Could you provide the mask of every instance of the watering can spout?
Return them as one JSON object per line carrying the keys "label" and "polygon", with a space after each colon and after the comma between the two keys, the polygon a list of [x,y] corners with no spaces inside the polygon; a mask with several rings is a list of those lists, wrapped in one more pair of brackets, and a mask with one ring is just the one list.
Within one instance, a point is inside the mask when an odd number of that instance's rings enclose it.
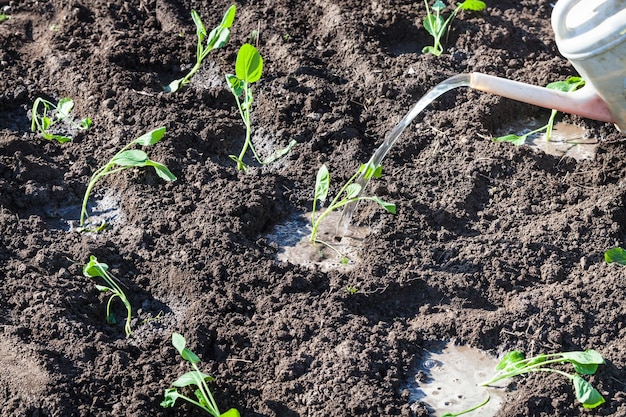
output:
{"label": "watering can spout", "polygon": [[527,84],[481,73],[471,73],[470,78],[470,87],[477,90],[493,94],[534,105],[605,122],[616,123],[609,107],[592,86],[588,83],[582,88],[573,92],[565,92]]}

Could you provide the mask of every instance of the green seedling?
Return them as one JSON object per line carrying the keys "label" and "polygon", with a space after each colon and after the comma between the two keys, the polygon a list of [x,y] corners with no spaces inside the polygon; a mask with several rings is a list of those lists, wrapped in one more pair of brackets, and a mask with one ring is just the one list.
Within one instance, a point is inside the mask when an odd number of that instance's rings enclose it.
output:
{"label": "green seedling", "polygon": [[172,93],[177,91],[189,83],[194,74],[200,69],[202,62],[211,51],[224,46],[228,41],[230,37],[230,29],[234,20],[237,7],[233,4],[226,12],[220,24],[207,34],[206,29],[198,13],[194,9],[190,12],[196,28],[197,39],[196,54],[196,62],[187,75],[180,79],[172,81],[169,85],[164,87],[165,92]]}
{"label": "green seedling", "polygon": [[[596,350],[587,350],[549,354],[541,354],[527,359],[520,351],[512,351],[505,355],[496,368],[497,372],[492,379],[479,385],[488,386],[501,380],[533,372],[543,372],[556,373],[570,379],[573,384],[577,400],[587,409],[595,408],[604,403],[605,399],[601,395],[582,375],[593,375],[597,370],[598,366],[605,363],[604,358]],[[551,367],[548,365],[568,363],[573,366],[575,373],[571,374]]]}
{"label": "green seedling", "polygon": [[96,288],[103,293],[111,293],[106,308],[106,323],[112,325],[117,323],[114,313],[111,310],[111,305],[113,300],[118,297],[126,307],[127,313],[125,327],[125,331],[127,338],[131,333],[131,328],[130,326],[132,310],[129,302],[117,279],[108,271],[108,265],[104,263],[99,262],[95,256],[91,255],[88,263],[83,268],[83,275],[90,278],[101,277],[105,281],[107,285],[96,285]]}
{"label": "green seedling", "polygon": [[[172,343],[183,359],[191,364],[193,370],[184,374],[172,383],[172,388],[167,389],[164,394],[165,398],[160,405],[165,408],[174,407],[176,400],[179,399],[186,401],[200,408],[215,417],[239,417],[240,415],[237,409],[232,408],[221,414],[211,392],[208,387],[207,383],[215,380],[212,376],[202,373],[199,369],[197,365],[200,361],[199,357],[186,347],[186,340],[181,334],[173,332],[172,337]],[[195,399],[180,393],[178,388],[193,387],[197,387],[194,391]]]}
{"label": "green seedling", "polygon": [[82,229],[88,217],[87,208],[87,202],[92,191],[97,182],[104,177],[134,167],[141,167],[150,166],[154,168],[158,176],[167,181],[173,181],[177,179],[164,164],[150,160],[144,151],[135,149],[128,149],[134,146],[150,146],[155,144],[162,139],[166,131],[166,127],[160,127],[145,134],[137,138],[124,147],[105,165],[97,169],[90,178],[83,200],[80,218],[80,226]]}
{"label": "green seedling", "polygon": [[[362,186],[354,181],[363,173],[366,180],[373,178],[380,178],[382,175],[382,166],[379,165],[375,167],[369,164],[362,164],[355,174],[345,183],[325,210],[321,214],[317,214],[319,202],[320,207],[326,199],[328,195],[330,187],[330,174],[326,165],[322,165],[318,171],[316,178],[314,199],[312,207],[311,220],[312,230],[309,240],[313,243],[321,243],[334,250],[330,244],[318,239],[318,234],[319,228],[323,220],[333,211],[353,202],[364,200],[374,201],[389,213],[396,214],[396,204],[386,202],[376,196],[359,196]],[[345,257],[341,253],[342,261]]]}
{"label": "green seedling", "polygon": [[0,23],[6,20],[9,20],[10,18],[10,16],[6,14],[2,13],[0,13]]}
{"label": "green seedling", "polygon": [[230,155],[230,158],[236,162],[238,170],[247,171],[248,166],[242,161],[249,147],[258,162],[263,165],[268,164],[283,156],[290,151],[297,142],[293,139],[287,147],[275,151],[269,158],[262,160],[255,149],[251,139],[251,109],[253,101],[253,94],[251,88],[251,84],[259,80],[262,74],[263,66],[263,60],[259,52],[253,45],[246,43],[239,49],[235,66],[235,74],[226,74],[226,80],[231,91],[235,98],[240,115],[246,128],[246,134],[244,144],[239,156]]}
{"label": "green seedling", "polygon": [[[550,142],[555,118],[558,112],[557,110],[552,110],[551,115],[546,125],[522,135],[511,134],[495,138],[494,139],[495,142],[509,142],[517,146],[524,144],[529,137],[535,134],[545,131],[545,140]],[[558,81],[550,83],[545,87],[547,88],[564,92],[572,92],[584,86],[585,82],[582,78],[574,76],[576,77],[571,77],[564,81]]]}
{"label": "green seedling", "polygon": [[626,250],[620,247],[616,247],[606,251],[604,255],[605,261],[608,263],[612,263],[614,262],[622,265],[626,265]]}
{"label": "green seedling", "polygon": [[486,4],[482,1],[478,0],[468,0],[458,3],[453,12],[445,19],[441,14],[446,8],[446,4],[441,0],[436,0],[430,8],[427,0],[424,0],[426,7],[427,14],[422,24],[426,30],[433,38],[433,46],[427,46],[422,49],[422,53],[430,53],[436,56],[440,56],[444,50],[441,41],[447,31],[450,24],[460,10],[482,11],[486,8]]}
{"label": "green seedling", "polygon": [[72,138],[69,136],[51,133],[50,129],[59,122],[63,122],[70,126],[79,130],[85,130],[92,126],[92,119],[86,118],[76,122],[71,118],[70,113],[74,106],[74,101],[69,98],[61,98],[56,105],[51,102],[41,98],[37,98],[34,103],[32,109],[32,114],[31,131],[40,133],[46,140],[56,140],[60,143],[70,142]]}

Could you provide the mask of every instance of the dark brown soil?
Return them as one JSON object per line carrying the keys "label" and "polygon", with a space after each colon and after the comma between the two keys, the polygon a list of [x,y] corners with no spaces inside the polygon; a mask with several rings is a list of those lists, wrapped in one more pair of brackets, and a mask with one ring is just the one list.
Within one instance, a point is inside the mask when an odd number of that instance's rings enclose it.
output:
{"label": "dark brown soil", "polygon": [[[187,404],[162,410],[163,392],[186,368],[171,345],[172,331],[181,332],[202,360],[201,369],[218,378],[211,386],[221,410],[236,406],[243,416],[426,416],[424,405],[409,403],[406,388],[423,349],[436,340],[467,344],[499,355],[514,348],[530,354],[595,348],[608,360],[591,380],[608,401],[589,413],[576,401],[569,382],[560,376],[534,376],[518,379],[499,416],[626,416],[626,302],[626,270],[603,261],[604,250],[625,243],[626,149],[615,127],[565,114],[562,120],[579,125],[600,142],[595,159],[580,162],[490,140],[522,117],[545,117],[550,111],[464,89],[454,90],[435,102],[405,133],[384,162],[385,176],[367,189],[399,207],[396,216],[364,203],[355,214],[355,224],[371,227],[356,266],[329,270],[277,261],[280,244],[266,237],[275,228],[310,210],[316,173],[322,162],[328,165],[336,187],[370,157],[390,129],[428,89],[457,73],[479,71],[540,85],[576,74],[556,48],[549,23],[551,0],[489,0],[486,13],[460,13],[445,41],[446,51],[440,58],[420,53],[430,39],[420,23],[426,11],[422,1],[257,0],[240,2],[230,43],[210,55],[190,85],[178,94],[161,93],[161,86],[184,75],[195,58],[195,33],[189,10],[196,9],[210,28],[220,21],[229,1],[164,0],[0,1],[11,19],[0,23],[0,391],[1,416],[177,416],[202,414]],[[260,31],[259,49],[265,61],[263,78],[254,86],[253,130],[258,150],[264,155],[294,139],[299,143],[286,157],[267,167],[252,163],[247,175],[237,170],[229,155],[240,152],[245,131],[223,77],[233,70],[238,46],[248,41],[252,30]],[[167,184],[148,169],[129,170],[99,183],[91,200],[93,212],[108,202],[110,228],[98,234],[73,231],[89,176],[127,142],[159,125],[167,127],[167,137],[148,151],[152,159],[165,163],[179,179]],[[76,116],[93,118],[94,127],[66,144],[46,141],[30,131],[30,109],[35,98],[74,98]],[[132,336],[125,338],[122,322],[111,326],[104,321],[106,299],[81,272],[90,255],[96,255],[122,281],[133,308]],[[124,317],[123,306],[114,302],[116,315]]]}

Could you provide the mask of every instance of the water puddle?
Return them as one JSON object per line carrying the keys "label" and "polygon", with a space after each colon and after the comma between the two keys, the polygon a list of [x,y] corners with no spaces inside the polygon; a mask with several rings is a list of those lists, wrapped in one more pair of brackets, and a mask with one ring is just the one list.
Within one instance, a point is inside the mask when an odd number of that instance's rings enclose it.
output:
{"label": "water puddle", "polygon": [[[550,141],[546,141],[544,132],[529,136],[525,144],[552,156],[562,157],[567,156],[579,161],[594,159],[599,142],[597,139],[586,137],[586,133],[585,129],[575,125],[562,122],[559,122],[554,125]],[[504,135],[512,132],[517,135],[522,135],[545,125],[545,121],[534,118],[528,118],[518,121],[499,133]]]}
{"label": "water puddle", "polygon": [[326,218],[319,229],[318,238],[333,247],[318,243],[314,245],[309,241],[311,232],[310,213],[289,220],[282,224],[277,225],[271,233],[265,236],[271,241],[279,245],[279,250],[276,260],[304,266],[318,268],[326,272],[337,269],[347,271],[353,269],[361,260],[360,251],[365,237],[370,233],[370,229],[366,227],[349,226],[348,233],[340,240],[335,239],[336,226],[340,216],[340,212],[332,212]]}
{"label": "water puddle", "polygon": [[[440,416],[446,413],[457,413],[478,405],[490,397],[489,401],[483,406],[464,415],[471,417],[491,417],[495,415],[505,400],[505,392],[501,389],[490,387],[479,387],[478,384],[484,382],[492,377],[499,360],[478,349],[465,346],[456,346],[452,344],[441,344],[424,352],[420,360],[414,381],[410,382],[407,387],[410,393],[409,399],[410,403],[420,402],[426,405],[431,416]],[[505,386],[508,381],[502,381],[499,386]]]}
{"label": "water puddle", "polygon": [[[115,190],[108,188],[101,194],[92,195],[88,203],[89,223],[94,227],[96,227],[104,222],[109,226],[125,222],[125,216],[121,209],[121,199],[119,195]],[[75,205],[49,208],[45,210],[46,220],[49,225],[54,228],[66,231],[72,231],[79,227],[79,221],[81,209],[80,204]]]}

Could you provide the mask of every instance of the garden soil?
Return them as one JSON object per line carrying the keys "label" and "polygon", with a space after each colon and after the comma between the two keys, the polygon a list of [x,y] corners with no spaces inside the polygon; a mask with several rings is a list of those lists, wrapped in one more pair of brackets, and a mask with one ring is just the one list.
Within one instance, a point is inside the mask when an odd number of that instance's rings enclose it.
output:
{"label": "garden soil", "polygon": [[[372,155],[385,136],[419,98],[450,75],[478,71],[541,86],[576,74],[557,50],[550,24],[551,0],[489,1],[485,12],[460,12],[443,40],[446,51],[439,57],[420,53],[431,40],[421,23],[426,11],[423,2],[402,0],[239,1],[229,44],[211,53],[189,85],[176,94],[163,93],[162,86],[186,74],[195,60],[195,28],[189,12],[195,8],[210,29],[220,22],[229,1],[163,0],[0,1],[0,6],[11,18],[0,23],[0,395],[2,416],[200,416],[201,411],[180,401],[170,410],[160,407],[164,390],[188,368],[171,344],[172,332],[181,332],[201,359],[200,369],[216,378],[210,385],[220,410],[236,407],[245,416],[428,416],[426,404],[412,400],[408,390],[424,352],[441,342],[477,347],[496,357],[516,348],[527,355],[594,348],[607,360],[590,378],[607,402],[591,412],[577,404],[571,383],[560,375],[534,374],[511,381],[498,416],[626,416],[626,268],[604,262],[604,251],[626,243],[626,144],[614,126],[569,115],[558,116],[564,123],[579,126],[597,146],[594,157],[582,160],[491,140],[521,124],[547,119],[550,111],[460,87],[436,100],[404,133],[383,163],[383,178],[373,181],[365,191],[397,205],[397,215],[389,214],[373,203],[361,203],[352,222],[367,231],[346,266],[327,253],[328,265],[278,258],[291,245],[311,208],[317,171],[323,163],[330,169],[332,195]],[[263,77],[253,85],[252,127],[254,145],[263,158],[295,139],[297,145],[284,157],[264,167],[247,154],[248,172],[239,172],[229,156],[240,152],[246,132],[223,74],[233,72],[238,47],[253,39],[264,59]],[[91,174],[134,138],[162,125],[168,130],[163,140],[146,150],[151,159],[166,164],[178,179],[167,183],[148,168],[129,169],[100,181],[88,201],[92,219],[105,219],[108,227],[99,233],[77,231],[80,206]],[[37,96],[53,101],[71,96],[76,118],[92,117],[94,126],[62,145],[30,131],[31,107]],[[118,299],[112,303],[118,324],[105,323],[106,296],[95,287],[105,282],[84,276],[81,269],[91,255],[105,263],[121,283],[132,307],[132,336],[124,335],[125,309]]]}

